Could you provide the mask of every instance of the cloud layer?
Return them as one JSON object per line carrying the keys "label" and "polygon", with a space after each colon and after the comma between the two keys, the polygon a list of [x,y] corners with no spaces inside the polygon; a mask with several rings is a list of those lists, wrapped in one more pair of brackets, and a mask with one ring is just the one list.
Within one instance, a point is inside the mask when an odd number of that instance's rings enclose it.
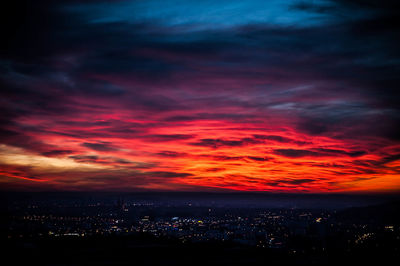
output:
{"label": "cloud layer", "polygon": [[207,190],[219,189],[308,192],[366,191],[397,191],[400,187],[400,119],[399,92],[400,62],[398,26],[400,14],[397,1],[343,1],[339,0],[304,2],[294,1],[187,1],[27,1],[9,6],[10,15],[1,24],[9,42],[1,43],[0,152],[0,185],[7,189],[126,190]]}

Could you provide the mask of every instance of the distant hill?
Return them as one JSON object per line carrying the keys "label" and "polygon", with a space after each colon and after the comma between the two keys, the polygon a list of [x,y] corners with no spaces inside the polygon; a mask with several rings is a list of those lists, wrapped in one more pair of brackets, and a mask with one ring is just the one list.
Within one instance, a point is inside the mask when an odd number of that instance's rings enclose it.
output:
{"label": "distant hill", "polygon": [[400,224],[400,201],[391,201],[393,202],[382,203],[382,204],[370,206],[349,208],[341,211],[336,214],[335,218],[339,220],[346,221],[363,221],[367,223],[379,223],[396,224]]}

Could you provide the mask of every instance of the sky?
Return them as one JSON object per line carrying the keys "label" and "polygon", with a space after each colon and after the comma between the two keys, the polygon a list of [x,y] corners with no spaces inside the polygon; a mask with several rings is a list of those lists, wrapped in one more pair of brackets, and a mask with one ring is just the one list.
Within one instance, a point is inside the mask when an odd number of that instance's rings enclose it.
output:
{"label": "sky", "polygon": [[6,40],[1,43],[0,68],[0,188],[4,190],[137,191],[253,191],[319,193],[400,192],[400,64],[399,3],[395,1],[322,0],[318,1],[276,0],[267,1],[247,0],[196,1],[188,0],[88,0],[30,1],[10,1],[1,20],[2,33]]}

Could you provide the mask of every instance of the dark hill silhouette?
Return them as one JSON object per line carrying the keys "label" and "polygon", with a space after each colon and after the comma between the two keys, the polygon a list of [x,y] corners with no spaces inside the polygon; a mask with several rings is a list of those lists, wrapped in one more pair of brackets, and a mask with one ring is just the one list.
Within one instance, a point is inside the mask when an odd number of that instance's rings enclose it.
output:
{"label": "dark hill silhouette", "polygon": [[400,201],[391,201],[393,202],[388,202],[376,205],[363,207],[356,207],[350,208],[340,211],[336,215],[336,219],[349,222],[354,221],[358,221],[358,222],[362,221],[368,223],[393,224],[400,224]]}

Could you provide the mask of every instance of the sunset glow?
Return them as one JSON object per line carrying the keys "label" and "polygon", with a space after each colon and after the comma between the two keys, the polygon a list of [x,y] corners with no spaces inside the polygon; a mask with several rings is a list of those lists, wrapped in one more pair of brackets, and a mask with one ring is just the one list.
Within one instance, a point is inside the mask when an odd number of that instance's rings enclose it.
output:
{"label": "sunset glow", "polygon": [[[200,4],[196,1],[148,1],[53,1],[58,3],[33,6],[26,30],[25,23],[10,49],[1,58],[0,184],[2,188],[30,190],[122,190],[214,191],[225,190],[289,192],[398,192],[400,188],[399,94],[397,88],[399,59],[391,51],[390,32],[383,36],[357,29],[357,20],[373,19],[376,14],[363,9],[353,18],[353,11],[337,1],[316,1],[315,5],[330,3],[341,16],[298,5],[294,1],[245,1],[217,1]],[[33,37],[23,31],[37,31]],[[50,15],[44,23],[42,14]]]}

